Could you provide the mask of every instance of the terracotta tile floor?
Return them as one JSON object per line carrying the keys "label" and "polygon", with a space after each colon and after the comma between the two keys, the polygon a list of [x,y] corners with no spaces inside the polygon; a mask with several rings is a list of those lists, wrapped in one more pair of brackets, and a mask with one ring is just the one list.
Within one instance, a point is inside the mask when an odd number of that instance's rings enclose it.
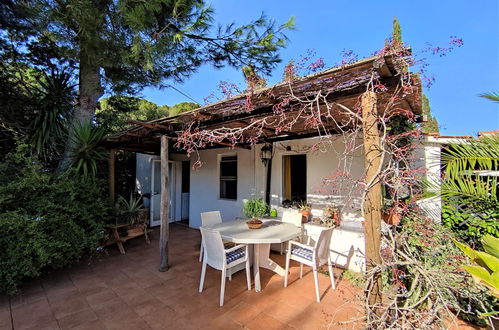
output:
{"label": "terracotta tile floor", "polygon": [[[200,236],[199,231],[172,224],[171,229],[170,258],[171,269],[163,274],[157,271],[159,255],[157,230],[152,234],[150,246],[140,238],[129,241],[125,246],[128,254],[120,255],[115,247],[109,247],[108,255],[49,275],[45,278],[26,284],[21,294],[12,298],[0,297],[0,329],[25,329],[253,329],[293,329],[354,328],[352,324],[337,325],[331,322],[344,321],[357,316],[360,311],[353,298],[356,291],[348,282],[340,279],[340,271],[336,272],[337,290],[331,290],[328,277],[320,273],[319,278],[322,301],[316,304],[312,274],[307,267],[303,279],[298,279],[299,269],[298,264],[292,264],[289,287],[284,289],[282,277],[267,270],[262,270],[262,292],[247,291],[244,271],[236,273],[226,286],[225,306],[219,308],[220,272],[208,267],[204,292],[198,293],[200,266],[198,259]],[[284,266],[284,257],[273,253],[272,258]]]}

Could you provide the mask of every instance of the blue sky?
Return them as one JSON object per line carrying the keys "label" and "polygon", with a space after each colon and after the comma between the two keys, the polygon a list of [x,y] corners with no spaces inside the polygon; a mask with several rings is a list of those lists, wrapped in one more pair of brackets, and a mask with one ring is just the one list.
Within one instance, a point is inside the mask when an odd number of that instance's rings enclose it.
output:
{"label": "blue sky", "polygon": [[[464,45],[444,57],[425,55],[430,65],[428,69],[436,78],[434,85],[425,91],[430,100],[432,111],[440,123],[442,135],[475,135],[479,131],[499,129],[499,104],[477,97],[480,93],[499,90],[499,4],[498,0],[454,1],[309,1],[254,0],[250,1],[226,0],[214,0],[210,3],[215,10],[216,21],[220,23],[245,23],[256,18],[263,12],[282,23],[292,16],[296,16],[296,30],[288,32],[290,43],[281,53],[282,62],[268,79],[270,85],[281,80],[284,65],[291,59],[298,59],[310,49],[314,50],[318,57],[323,57],[327,67],[334,66],[341,58],[342,49],[353,50],[360,58],[368,56],[382,47],[385,39],[390,35],[394,15],[400,20],[404,41],[412,46],[414,53],[418,53],[425,48],[427,42],[437,46],[447,46],[450,35],[463,39]],[[186,82],[174,85],[202,104],[205,97],[217,90],[217,84],[222,80],[233,82],[245,87],[240,70],[229,68],[217,70],[210,66],[204,66]],[[147,88],[141,96],[160,105],[166,104],[170,105],[190,100],[173,89],[157,89]]]}

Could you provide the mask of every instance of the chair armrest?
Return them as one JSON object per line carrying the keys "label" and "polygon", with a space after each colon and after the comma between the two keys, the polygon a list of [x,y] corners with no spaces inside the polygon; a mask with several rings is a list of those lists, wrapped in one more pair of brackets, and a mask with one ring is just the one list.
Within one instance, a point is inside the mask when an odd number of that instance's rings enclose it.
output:
{"label": "chair armrest", "polygon": [[244,248],[246,251],[248,247],[248,245],[244,244],[239,244],[231,248],[227,249],[225,249],[225,253],[227,253],[235,251],[239,249]]}
{"label": "chair armrest", "polygon": [[290,240],[289,243],[290,249],[291,247],[291,245],[295,245],[308,250],[313,251],[314,251],[314,247],[308,245],[292,240]]}

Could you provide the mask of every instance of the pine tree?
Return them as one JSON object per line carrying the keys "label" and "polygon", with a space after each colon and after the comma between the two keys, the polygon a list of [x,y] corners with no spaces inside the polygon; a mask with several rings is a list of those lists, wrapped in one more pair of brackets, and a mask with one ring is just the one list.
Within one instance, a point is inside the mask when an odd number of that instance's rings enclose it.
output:
{"label": "pine tree", "polygon": [[[218,68],[227,65],[238,67],[249,65],[261,72],[268,73],[280,60],[277,52],[286,45],[287,38],[284,32],[294,27],[294,18],[280,26],[263,15],[249,24],[239,25],[231,24],[214,28],[213,9],[202,0],[150,0],[146,1],[124,0],[36,0],[30,1],[12,0],[0,3],[0,52],[13,48],[26,59],[37,65],[57,61],[62,65],[74,68],[78,82],[78,98],[73,117],[73,127],[93,121],[98,100],[106,92],[134,94],[146,86],[160,86],[168,79],[182,81],[194,73],[202,65],[208,63]],[[61,168],[67,167],[69,160],[66,152],[65,161],[61,162]]]}

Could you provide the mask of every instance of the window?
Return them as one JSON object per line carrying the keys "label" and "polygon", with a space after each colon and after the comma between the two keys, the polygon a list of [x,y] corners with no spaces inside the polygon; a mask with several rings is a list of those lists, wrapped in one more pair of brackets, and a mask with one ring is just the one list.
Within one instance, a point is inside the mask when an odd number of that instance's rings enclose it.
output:
{"label": "window", "polygon": [[237,200],[237,156],[223,156],[220,161],[220,198],[223,199]]}

